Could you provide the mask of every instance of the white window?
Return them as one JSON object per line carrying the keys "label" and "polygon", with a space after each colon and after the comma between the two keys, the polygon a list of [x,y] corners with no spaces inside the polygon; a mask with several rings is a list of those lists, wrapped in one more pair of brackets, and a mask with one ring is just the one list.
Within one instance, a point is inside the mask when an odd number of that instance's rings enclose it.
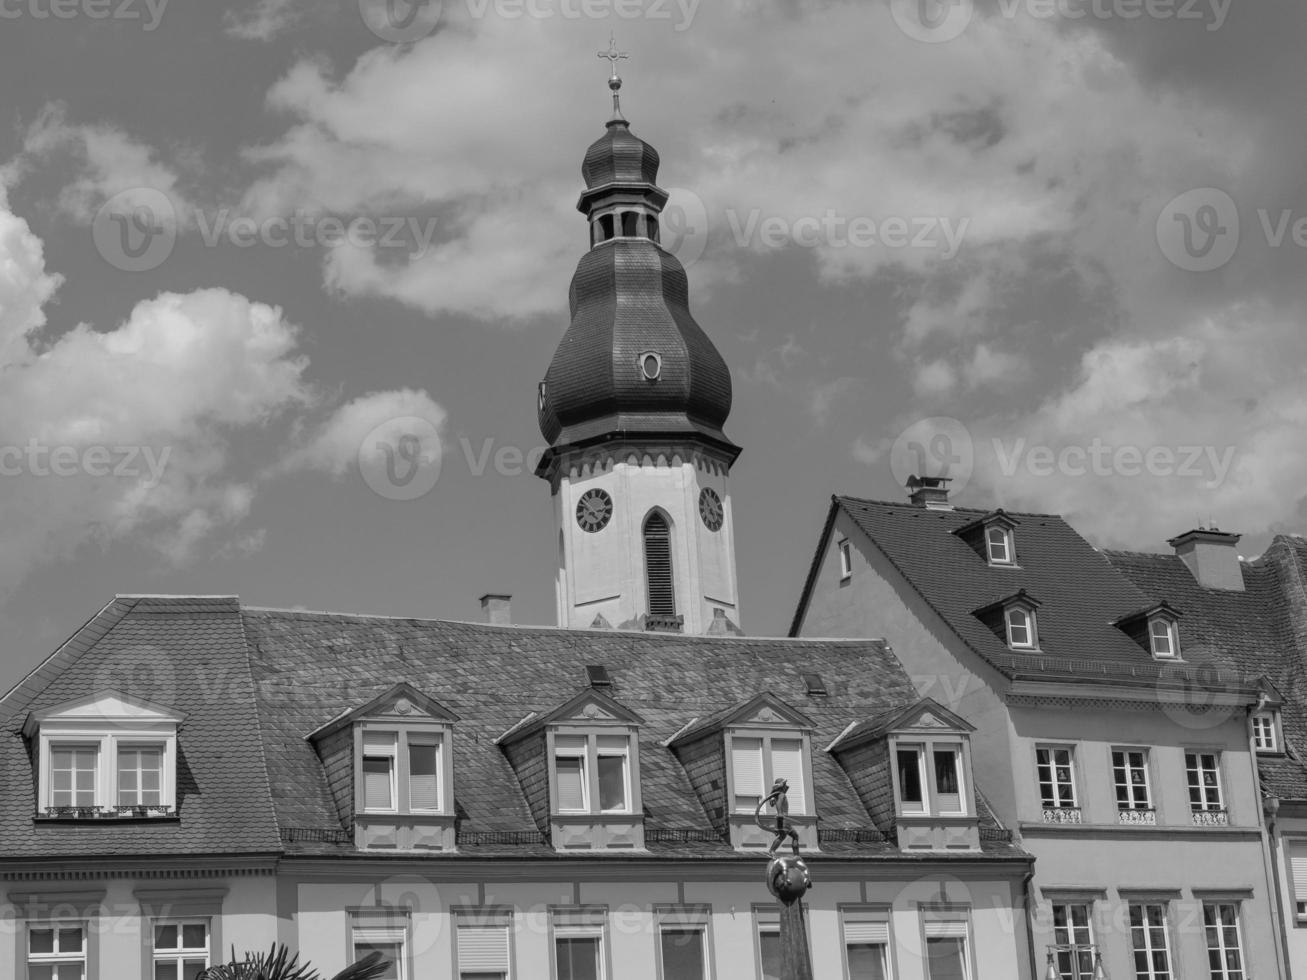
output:
{"label": "white window", "polygon": [[856,911],[845,911],[844,916],[844,947],[848,980],[890,980],[889,956],[890,931],[888,919],[883,916]]}
{"label": "white window", "polygon": [[1065,948],[1057,950],[1055,960],[1059,980],[1093,980],[1094,964],[1094,943],[1092,925],[1091,905],[1085,903],[1054,904],[1052,908],[1053,917],[1054,944]]}
{"label": "white window", "polygon": [[1278,752],[1278,744],[1274,712],[1259,712],[1254,714],[1252,720],[1255,750],[1259,752]]}
{"label": "white window", "polygon": [[969,950],[969,930],[966,920],[946,920],[942,921],[926,921],[925,929],[927,980],[972,980]]}
{"label": "white window", "polygon": [[782,962],[779,921],[767,921],[758,923],[757,930],[758,954],[762,980],[782,980]]}
{"label": "white window", "polygon": [[1152,653],[1158,659],[1176,659],[1179,655],[1179,647],[1176,626],[1173,622],[1164,618],[1156,617],[1149,620],[1149,633]]}
{"label": "white window", "polygon": [[1075,789],[1073,753],[1069,747],[1047,747],[1036,749],[1038,781],[1042,806],[1047,809],[1072,809],[1078,806]]}
{"label": "white window", "polygon": [[37,743],[39,757],[37,807],[41,815],[66,817],[146,816],[172,813],[176,806],[175,784],[177,728],[183,717],[159,706],[108,691],[35,713],[24,727],[24,733]]}
{"label": "white window", "polygon": [[754,813],[761,800],[769,794],[776,778],[784,778],[788,785],[787,797],[790,814],[803,815],[810,813],[806,789],[803,739],[766,736],[756,737],[732,735],[730,740],[733,795],[733,810],[737,813]]}
{"label": "white window", "polygon": [[459,921],[457,929],[457,956],[459,980],[508,980],[510,971],[509,925],[505,924],[487,924]]}
{"label": "white window", "polygon": [[988,560],[990,564],[1008,565],[1014,563],[1011,535],[1010,531],[1001,527],[991,527],[986,532],[986,540]]}
{"label": "white window", "polygon": [[1129,916],[1136,980],[1172,980],[1168,932],[1166,920],[1167,910],[1165,903],[1129,903]]}
{"label": "white window", "polygon": [[1118,810],[1144,810],[1151,809],[1151,800],[1147,764],[1147,752],[1143,750],[1129,750],[1120,749],[1112,751],[1113,776]]}
{"label": "white window", "polygon": [[900,812],[906,815],[922,814],[961,815],[967,812],[966,802],[968,795],[964,780],[963,748],[956,744],[941,744],[932,742],[930,746],[898,743],[894,748]]}
{"label": "white window", "polygon": [[555,980],[605,980],[605,971],[602,928],[598,927],[555,928],[554,938],[555,948]]}
{"label": "white window", "polygon": [[407,740],[409,801],[410,811],[435,812],[441,811],[441,737],[432,733],[409,733]]}
{"label": "white window", "polygon": [[630,737],[626,734],[559,734],[554,736],[554,770],[558,813],[631,813],[633,808],[631,750]]}
{"label": "white window", "polygon": [[397,732],[364,731],[362,756],[363,796],[364,810],[370,812],[393,812],[397,810]]}
{"label": "white window", "polygon": [[163,749],[158,746],[128,746],[120,744],[118,750],[118,807],[161,806],[163,778]]}
{"label": "white window", "polygon": [[99,746],[51,743],[49,747],[50,785],[49,805],[53,807],[67,807],[90,808],[96,806],[99,796],[97,790],[99,767]]}
{"label": "white window", "polygon": [[209,923],[207,919],[188,920],[153,920],[153,980],[195,980],[210,965],[209,958],[210,952]]}
{"label": "white window", "polygon": [[1204,903],[1203,912],[1211,980],[1245,980],[1245,970],[1242,951],[1239,918],[1239,906],[1233,902],[1213,903]]}
{"label": "white window", "polygon": [[352,961],[356,962],[378,951],[389,965],[381,975],[381,980],[408,980],[406,953],[407,928],[403,926],[355,926],[352,931]]}
{"label": "white window", "polygon": [[706,929],[703,925],[665,924],[660,928],[659,935],[661,972],[659,980],[708,980]]}
{"label": "white window", "polygon": [[1035,626],[1035,617],[1032,611],[1022,607],[1011,607],[1006,611],[1005,616],[1008,644],[1012,649],[1033,649],[1037,647],[1037,636]]}
{"label": "white window", "polygon": [[1300,925],[1307,925],[1307,846],[1291,843],[1286,850],[1286,859],[1288,866],[1288,876],[1295,902],[1295,920]]}
{"label": "white window", "polygon": [[851,544],[848,539],[843,539],[838,544],[838,548],[840,559],[841,578],[846,579],[850,578],[852,574],[852,563]]}
{"label": "white window", "polygon": [[1223,804],[1219,768],[1219,757],[1218,753],[1202,752],[1188,752],[1185,757],[1190,805],[1192,811],[1223,810]]}
{"label": "white window", "polygon": [[27,936],[27,980],[87,980],[86,929],[82,923],[58,922],[45,924],[33,924],[29,926]]}

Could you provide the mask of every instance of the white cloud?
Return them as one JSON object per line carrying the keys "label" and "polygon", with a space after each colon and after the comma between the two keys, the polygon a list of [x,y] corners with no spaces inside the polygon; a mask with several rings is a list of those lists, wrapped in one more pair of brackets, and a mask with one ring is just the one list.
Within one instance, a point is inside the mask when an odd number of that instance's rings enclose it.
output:
{"label": "white cloud", "polygon": [[229,10],[225,12],[223,20],[226,34],[239,39],[266,42],[272,40],[295,22],[300,14],[299,4],[294,0],[259,0],[251,8],[241,12]]}
{"label": "white cloud", "polygon": [[[311,433],[301,446],[289,455],[280,469],[284,471],[317,468],[340,478],[356,466],[369,435],[389,423],[404,419],[420,419],[428,423],[438,440],[444,429],[448,413],[424,391],[402,390],[372,393],[355,399],[340,407]],[[423,450],[440,454],[440,445],[424,446]]]}

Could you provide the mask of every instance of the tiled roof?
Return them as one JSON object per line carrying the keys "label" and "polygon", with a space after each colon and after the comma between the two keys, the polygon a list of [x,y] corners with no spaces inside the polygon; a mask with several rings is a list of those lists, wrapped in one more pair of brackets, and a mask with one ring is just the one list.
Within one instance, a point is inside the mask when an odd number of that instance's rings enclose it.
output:
{"label": "tiled roof", "polygon": [[[113,602],[0,703],[0,723],[9,737],[0,742],[0,847],[7,858],[215,854],[355,855],[351,828],[341,822],[320,760],[306,736],[404,682],[454,714],[454,790],[460,856],[555,859],[496,738],[531,713],[546,714],[585,687],[587,665],[603,664],[614,682],[608,694],[642,718],[640,756],[649,854],[690,860],[740,857],[714,831],[679,761],[662,742],[695,717],[709,717],[768,690],[812,720],[813,771],[824,854],[915,861],[950,857],[903,855],[893,842],[893,828],[876,828],[836,760],[822,750],[849,724],[917,701],[911,682],[883,641],[816,641],[565,630],[243,608],[235,598],[123,597]],[[34,780],[21,725],[31,712],[107,689],[135,696],[185,714],[179,734],[179,819],[129,822],[34,822]],[[985,856],[1025,861],[982,802]],[[804,671],[818,671],[827,679],[827,696],[805,694]]]}
{"label": "tiled roof", "polygon": [[1244,592],[1201,587],[1180,558],[1174,555],[1110,551],[1105,553],[1110,563],[1152,600],[1165,600],[1180,610],[1179,633],[1182,656],[1204,662],[1235,663],[1243,672],[1265,676],[1284,699],[1281,716],[1291,756],[1285,758],[1263,757],[1258,760],[1265,793],[1287,799],[1307,800],[1307,769],[1298,761],[1307,757],[1307,690],[1302,679],[1306,662],[1301,637],[1296,637],[1291,616],[1294,595],[1301,606],[1307,603],[1301,570],[1307,568],[1307,542],[1295,537],[1278,537],[1263,557],[1241,564]]}
{"label": "tiled roof", "polygon": [[[694,718],[714,715],[769,690],[812,719],[814,784],[823,831],[868,830],[873,824],[838,763],[821,750],[851,721],[917,700],[909,678],[883,642],[727,638],[520,627],[249,609],[245,613],[275,804],[282,828],[341,830],[318,759],[304,737],[328,719],[379,694],[397,681],[406,681],[456,714],[454,775],[460,840],[485,839],[474,853],[551,856],[547,845],[526,843],[538,832],[514,773],[494,741],[531,713],[544,715],[572,697],[586,681],[586,665],[603,664],[614,681],[610,696],[642,717],[640,755],[647,844],[652,854],[690,858],[723,858],[734,854],[716,835],[677,758],[662,743]],[[881,842],[827,840],[823,852],[902,857],[895,845]],[[829,680],[827,697],[808,697],[800,672],[816,670]],[[290,849],[347,853],[347,844],[294,842]],[[985,844],[989,853],[1020,856],[1020,852],[1000,842]]]}
{"label": "tiled roof", "polygon": [[[121,597],[112,602],[0,702],[0,854],[5,858],[203,854],[273,854],[281,849],[263,759],[242,620],[237,600],[230,598],[187,598]],[[21,728],[29,713],[110,689],[176,709],[185,715],[179,734],[178,820],[88,823],[36,822],[33,769]]]}

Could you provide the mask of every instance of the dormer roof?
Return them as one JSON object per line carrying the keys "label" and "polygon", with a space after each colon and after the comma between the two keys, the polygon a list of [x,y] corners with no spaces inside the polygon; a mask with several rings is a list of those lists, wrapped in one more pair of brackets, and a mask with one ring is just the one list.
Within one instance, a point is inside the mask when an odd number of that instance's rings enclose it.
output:
{"label": "dormer roof", "polygon": [[897,733],[917,731],[951,731],[967,735],[976,730],[969,722],[931,698],[924,698],[914,704],[892,710],[854,724],[843,732],[827,747],[827,751],[834,753],[849,750],[863,744]]}
{"label": "dormer roof", "polygon": [[586,688],[553,710],[542,714],[532,714],[523,719],[494,740],[495,744],[503,745],[510,744],[531,736],[552,725],[569,724],[604,724],[615,723],[633,726],[643,725],[645,719],[601,690]]}
{"label": "dormer roof", "polygon": [[814,723],[808,716],[789,705],[771,692],[764,692],[749,699],[708,715],[693,719],[665,743],[670,747],[682,745],[730,727],[760,727],[781,726],[811,731],[815,727]]}
{"label": "dormer roof", "polygon": [[360,720],[375,718],[390,717],[403,720],[424,717],[443,723],[451,724],[458,721],[458,717],[437,701],[405,682],[399,682],[383,693],[352,709],[346,709],[317,729],[305,736],[309,741],[318,741]]}
{"label": "dormer roof", "polygon": [[185,716],[181,713],[141,698],[110,690],[81,697],[29,713],[23,727],[23,734],[31,738],[42,725],[50,722],[71,723],[88,726],[101,723],[107,728],[131,723],[180,725]]}

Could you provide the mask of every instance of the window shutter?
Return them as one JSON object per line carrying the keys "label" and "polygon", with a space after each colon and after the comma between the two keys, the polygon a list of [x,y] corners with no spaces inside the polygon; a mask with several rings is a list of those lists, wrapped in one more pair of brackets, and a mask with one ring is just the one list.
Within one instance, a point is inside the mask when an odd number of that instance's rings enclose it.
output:
{"label": "window shutter", "polygon": [[763,789],[762,740],[758,738],[732,738],[732,766],[735,796],[753,796],[762,797],[766,795]]}
{"label": "window shutter", "polygon": [[556,765],[558,806],[560,811],[577,812],[586,810],[584,781],[585,779],[584,760],[579,757],[565,757],[556,758]]}
{"label": "window shutter", "polygon": [[482,926],[460,925],[457,934],[458,964],[460,974],[478,973],[507,974],[509,969],[509,939],[507,926]]}
{"label": "window shutter", "polygon": [[806,798],[803,761],[802,740],[789,740],[773,739],[771,743],[773,778],[785,778],[789,785],[788,800],[791,813],[808,814],[808,810]]}
{"label": "window shutter", "polygon": [[1307,901],[1307,848],[1298,847],[1290,850],[1289,854],[1295,901]]}
{"label": "window shutter", "polygon": [[926,938],[957,938],[966,939],[968,935],[968,927],[965,920],[947,920],[945,921],[928,921],[924,923]]}
{"label": "window shutter", "polygon": [[859,921],[855,922],[845,921],[845,941],[847,945],[858,944],[889,944],[889,924],[884,922]]}
{"label": "window shutter", "polygon": [[394,805],[391,796],[391,772],[389,760],[376,760],[366,759],[364,763],[364,798],[365,808],[371,810],[390,810]]}
{"label": "window shutter", "polygon": [[644,542],[649,608],[649,614],[657,616],[672,616],[676,614],[671,557],[670,529],[665,518],[659,513],[654,512],[645,523]]}
{"label": "window shutter", "polygon": [[393,755],[395,751],[396,735],[392,732],[364,731],[363,736],[364,755]]}
{"label": "window shutter", "polygon": [[440,740],[429,737],[417,738],[410,736],[409,743],[409,805],[412,810],[434,811],[439,809],[438,774],[440,763]]}

